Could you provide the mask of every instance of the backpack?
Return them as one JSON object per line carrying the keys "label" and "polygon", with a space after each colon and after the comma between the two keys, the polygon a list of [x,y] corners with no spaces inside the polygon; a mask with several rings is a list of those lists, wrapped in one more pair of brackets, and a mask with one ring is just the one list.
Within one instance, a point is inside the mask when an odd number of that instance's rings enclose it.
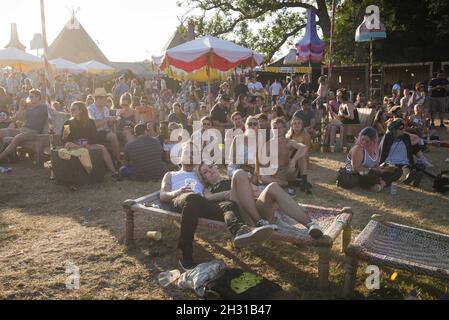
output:
{"label": "backpack", "polygon": [[273,299],[275,296],[283,291],[279,285],[263,277],[240,269],[226,268],[220,274],[217,278],[207,283],[205,289],[205,298],[211,300],[221,299],[224,300],[266,300]]}
{"label": "backpack", "polygon": [[342,168],[338,171],[336,184],[338,188],[339,187],[346,189],[351,189],[358,186],[359,184],[360,175],[357,172],[349,171],[345,168]]}
{"label": "backpack", "polygon": [[439,175],[438,174],[434,180],[434,184],[433,187],[437,192],[444,193],[449,191],[449,171],[443,171]]}

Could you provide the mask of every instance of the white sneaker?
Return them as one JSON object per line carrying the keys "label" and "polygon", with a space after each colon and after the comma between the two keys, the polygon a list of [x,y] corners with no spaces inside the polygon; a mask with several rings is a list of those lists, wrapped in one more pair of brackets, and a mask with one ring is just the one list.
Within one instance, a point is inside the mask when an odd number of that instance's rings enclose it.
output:
{"label": "white sneaker", "polygon": [[449,163],[449,158],[448,158],[444,161],[447,162]]}
{"label": "white sneaker", "polygon": [[426,157],[422,156],[417,162],[422,164],[427,167],[430,168],[434,167],[435,166],[431,163],[429,161]]}
{"label": "white sneaker", "polygon": [[272,228],[272,229],[276,231],[278,230],[278,226],[276,224],[272,224],[268,221],[263,219],[261,219],[256,223],[256,227],[268,226]]}
{"label": "white sneaker", "polygon": [[260,244],[269,238],[273,232],[273,228],[269,225],[256,228],[251,228],[245,225],[238,230],[238,231],[234,239],[234,245],[238,248],[249,246],[255,244]]}

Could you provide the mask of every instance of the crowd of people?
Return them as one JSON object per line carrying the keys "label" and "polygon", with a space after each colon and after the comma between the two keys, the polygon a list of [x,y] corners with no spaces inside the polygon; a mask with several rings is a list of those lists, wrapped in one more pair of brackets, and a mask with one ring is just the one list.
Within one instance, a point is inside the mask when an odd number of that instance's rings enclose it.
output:
{"label": "crowd of people", "polygon": [[[267,239],[275,228],[275,212],[277,208],[307,227],[311,236],[315,238],[322,236],[322,231],[305,214],[292,198],[297,188],[310,195],[313,187],[309,180],[310,154],[314,144],[334,146],[337,134],[343,125],[359,123],[357,108],[374,107],[377,113],[372,125],[362,130],[347,155],[346,169],[360,174],[360,186],[378,192],[400,179],[405,182],[413,181],[417,166],[430,167],[431,163],[423,156],[427,145],[439,140],[435,117],[440,116],[440,127],[444,129],[443,112],[447,110],[449,83],[442,72],[436,78],[431,80],[427,88],[421,83],[416,84],[414,92],[395,84],[391,96],[386,96],[382,105],[367,101],[361,92],[352,103],[348,90],[341,88],[335,93],[329,90],[326,76],[319,77],[316,87],[312,85],[308,75],[295,75],[288,82],[277,80],[264,86],[254,74],[229,79],[210,88],[193,81],[182,81],[177,89],[169,88],[163,78],[143,79],[131,79],[121,76],[108,86],[91,91],[87,80],[69,75],[56,77],[53,95],[53,110],[70,115],[54,141],[55,146],[71,150],[83,148],[100,151],[104,162],[116,182],[125,178],[138,181],[162,181],[161,201],[183,215],[179,247],[182,251],[181,265],[187,270],[193,266],[193,237],[199,217],[222,220],[226,222],[237,246],[243,246]],[[0,77],[0,136],[2,144],[0,163],[6,161],[18,146],[44,132],[48,117],[47,108],[40,90],[33,85],[33,80],[18,74]],[[193,157],[194,152],[201,152],[214,142],[217,131],[224,139],[224,162],[217,163],[203,161],[194,166],[192,161],[182,161]],[[263,146],[269,151],[274,146],[277,151],[277,170],[271,174],[265,172],[256,150]],[[250,137],[260,133],[265,133],[264,139],[253,142]],[[174,133],[187,132],[189,142]],[[173,163],[173,155],[179,156],[181,163]]]}

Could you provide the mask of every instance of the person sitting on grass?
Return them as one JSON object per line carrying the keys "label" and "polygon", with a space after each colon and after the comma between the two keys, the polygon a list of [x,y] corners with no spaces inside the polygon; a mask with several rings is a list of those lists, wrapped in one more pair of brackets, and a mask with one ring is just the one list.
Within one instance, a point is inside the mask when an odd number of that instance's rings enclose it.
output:
{"label": "person sitting on grass", "polygon": [[307,148],[307,156],[306,154],[308,166],[310,163],[309,157],[312,147],[312,140],[308,132],[305,130],[302,119],[297,117],[293,117],[291,121],[291,126],[286,136],[287,139],[291,139],[302,145],[305,145]]}
{"label": "person sitting on grass", "polygon": [[422,138],[428,136],[429,132],[428,127],[429,127],[428,122],[424,114],[424,108],[423,104],[416,104],[414,107],[414,114],[409,117],[409,122],[408,120],[410,131],[410,132],[415,134]]}
{"label": "person sitting on grass", "polygon": [[350,151],[347,157],[346,164],[346,168],[350,171],[356,172],[360,174],[359,181],[360,187],[370,189],[375,192],[379,192],[386,187],[390,186],[392,182],[396,181],[401,177],[402,172],[399,168],[386,166],[379,167],[380,157],[378,150],[378,135],[376,129],[368,127],[361,131],[354,147]]}
{"label": "person sitting on grass", "polygon": [[272,183],[262,189],[251,183],[248,173],[242,170],[235,171],[231,180],[222,176],[215,165],[209,165],[203,162],[199,168],[198,172],[211,194],[205,197],[209,199],[230,200],[236,202],[239,208],[242,216],[248,224],[259,226],[268,224],[274,222],[274,214],[277,208],[290,217],[307,227],[312,238],[319,238],[324,234],[318,225],[312,222],[306,214],[290,196],[276,183]]}
{"label": "person sitting on grass", "polygon": [[72,104],[70,110],[72,118],[64,123],[64,130],[62,140],[66,149],[70,150],[82,148],[86,148],[90,150],[100,150],[102,154],[103,160],[107,167],[113,174],[112,179],[116,181],[120,181],[121,177],[115,168],[110,153],[104,145],[98,144],[98,135],[95,123],[93,120],[89,119],[88,111],[84,102],[77,101]]}
{"label": "person sitting on grass", "polygon": [[140,124],[134,127],[135,137],[137,138],[125,145],[125,165],[120,170],[121,176],[136,181],[146,182],[151,181],[159,181],[162,177],[165,171],[163,166],[162,157],[162,149],[158,140],[150,136],[150,129],[147,127],[152,124]]}
{"label": "person sitting on grass", "polygon": [[416,168],[413,153],[414,146],[418,146],[420,141],[419,136],[408,134],[405,131],[405,125],[402,119],[398,118],[389,125],[387,131],[380,144],[380,163],[384,163],[391,166],[395,166],[401,168],[403,172],[403,178],[400,179],[407,184],[414,180],[414,175],[410,172]]}
{"label": "person sitting on grass", "polygon": [[[276,174],[271,176],[264,175],[260,177],[262,183],[267,185],[274,182],[278,183],[281,187],[289,187],[289,193],[294,196],[294,191],[293,187],[299,187],[308,194],[311,194],[310,186],[308,182],[307,171],[307,156],[308,148],[304,145],[298,143],[294,140],[286,138],[287,128],[286,121],[282,118],[277,118],[271,121],[271,128],[273,131],[273,138],[278,146],[278,161],[279,167]],[[267,150],[269,151],[270,143],[267,143]]]}
{"label": "person sitting on grass", "polygon": [[302,120],[305,131],[307,132],[311,139],[318,137],[319,133],[320,132],[316,130],[316,126],[317,124],[315,118],[315,112],[312,110],[311,105],[309,100],[304,100],[302,103],[302,110],[295,113],[293,116],[292,120],[296,118],[298,118]]}
{"label": "person sitting on grass", "polygon": [[178,243],[178,249],[180,249],[182,254],[179,264],[183,270],[188,270],[193,269],[196,265],[193,258],[193,241],[199,218],[204,218],[213,220],[224,221],[234,238],[234,243],[236,247],[241,247],[262,242],[270,237],[273,231],[272,226],[266,225],[256,228],[252,228],[242,223],[238,206],[235,202],[227,200],[215,201],[210,201],[204,197],[208,194],[198,176],[194,171],[193,158],[193,152],[198,152],[192,143],[186,143],[182,149],[182,167],[180,171],[173,172],[169,172],[163,177],[160,195],[160,201],[165,204],[169,205],[171,211],[177,212],[182,214],[181,228]]}

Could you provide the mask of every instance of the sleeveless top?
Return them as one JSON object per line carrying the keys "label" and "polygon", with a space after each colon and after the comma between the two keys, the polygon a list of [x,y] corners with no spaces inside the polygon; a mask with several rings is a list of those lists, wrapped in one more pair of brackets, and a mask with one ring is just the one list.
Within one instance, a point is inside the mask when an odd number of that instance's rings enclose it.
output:
{"label": "sleeveless top", "polygon": [[178,171],[176,172],[172,172],[171,177],[171,182],[172,186],[171,191],[179,190],[181,188],[190,184],[191,187],[194,193],[202,195],[204,195],[204,186],[195,172]]}
{"label": "sleeveless top", "polygon": [[[359,124],[360,122],[358,113],[357,108],[354,107],[354,112],[353,110],[354,116],[355,117],[351,120],[352,119],[345,119],[341,122],[344,124]],[[348,112],[347,108],[344,108],[344,114],[345,116],[349,116],[349,112]]]}
{"label": "sleeveless top", "polygon": [[[379,165],[379,156],[376,152],[375,157],[375,159],[372,158],[367,151],[368,150],[364,150],[363,156],[362,167],[369,169],[378,167]],[[352,161],[351,156],[352,155],[348,154],[346,162],[346,168],[351,171],[353,171],[352,165]]]}

